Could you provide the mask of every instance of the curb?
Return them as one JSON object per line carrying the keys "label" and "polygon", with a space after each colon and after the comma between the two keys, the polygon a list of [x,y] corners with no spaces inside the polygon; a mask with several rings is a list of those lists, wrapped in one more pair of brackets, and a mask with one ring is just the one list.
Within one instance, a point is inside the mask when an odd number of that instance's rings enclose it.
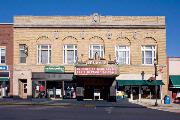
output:
{"label": "curb", "polygon": [[67,103],[57,104],[53,104],[39,103],[0,103],[0,106],[49,106],[58,107],[59,106],[70,107],[74,106],[75,107],[97,107],[93,104],[87,104],[83,105],[79,104],[80,105],[76,104]]}
{"label": "curb", "polygon": [[[160,110],[163,111],[176,113],[180,113],[180,110],[180,109],[175,108],[174,109],[172,105],[164,106],[163,105],[155,106],[152,105],[147,103],[138,103],[132,102],[132,103],[140,105],[146,107],[150,109]],[[171,111],[171,110],[175,110],[176,111]],[[179,111],[177,111],[178,109]],[[164,108],[166,109],[163,109]]]}

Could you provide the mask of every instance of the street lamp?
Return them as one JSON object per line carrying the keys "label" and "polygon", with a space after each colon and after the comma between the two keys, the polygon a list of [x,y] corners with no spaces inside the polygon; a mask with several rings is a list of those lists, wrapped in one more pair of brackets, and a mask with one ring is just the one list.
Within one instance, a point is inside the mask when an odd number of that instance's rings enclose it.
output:
{"label": "street lamp", "polygon": [[156,96],[155,106],[158,106],[157,99],[157,85],[156,76],[158,76],[157,73],[157,61],[158,60],[154,59],[154,63],[155,75],[155,98]]}

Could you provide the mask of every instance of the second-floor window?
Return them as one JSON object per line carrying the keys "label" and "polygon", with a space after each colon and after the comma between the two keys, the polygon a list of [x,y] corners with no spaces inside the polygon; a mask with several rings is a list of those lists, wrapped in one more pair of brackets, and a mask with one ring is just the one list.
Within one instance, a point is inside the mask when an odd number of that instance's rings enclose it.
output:
{"label": "second-floor window", "polygon": [[142,64],[147,65],[153,65],[154,63],[154,59],[156,59],[156,46],[152,45],[148,45],[146,46],[142,46]]}
{"label": "second-floor window", "polygon": [[130,64],[130,50],[129,46],[116,46],[116,62],[119,64]]}
{"label": "second-floor window", "polygon": [[51,45],[38,45],[38,63],[43,64],[47,64],[51,63]]}
{"label": "second-floor window", "polygon": [[0,48],[0,64],[5,63],[6,63],[6,52],[5,48]]}
{"label": "second-floor window", "polygon": [[94,57],[95,59],[95,54],[99,56],[100,58],[104,58],[104,46],[102,45],[96,44],[92,44],[91,46],[90,44],[89,51],[89,58],[93,59]]}
{"label": "second-floor window", "polygon": [[26,58],[27,56],[26,51],[27,53],[26,49],[26,45],[24,44],[20,44],[19,47],[20,57],[19,55],[20,59],[20,63],[26,63]]}
{"label": "second-floor window", "polygon": [[68,45],[64,45],[64,64],[72,64],[76,62],[77,58],[77,46],[72,44],[66,44]]}

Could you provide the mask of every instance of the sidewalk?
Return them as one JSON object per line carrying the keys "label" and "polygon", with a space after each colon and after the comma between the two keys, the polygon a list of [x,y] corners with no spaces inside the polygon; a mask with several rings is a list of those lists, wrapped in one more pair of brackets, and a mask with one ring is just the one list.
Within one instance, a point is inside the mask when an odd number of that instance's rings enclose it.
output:
{"label": "sidewalk", "polygon": [[158,106],[155,106],[155,99],[150,99],[152,100],[148,99],[143,99],[140,101],[136,101],[138,100],[129,101],[132,103],[138,104],[144,106],[148,108],[160,110],[172,112],[180,113],[180,104],[170,103],[172,104],[164,104],[163,101],[159,100],[160,99],[157,100]]}
{"label": "sidewalk", "polygon": [[96,100],[98,101],[90,100],[78,101],[75,99],[67,99],[59,100],[61,99],[56,100],[46,99],[24,99],[26,100],[20,99],[7,98],[3,99],[5,98],[1,99],[0,100],[0,106],[3,105],[29,105],[46,106],[55,106],[59,107],[57,106],[70,107],[70,106],[77,107],[111,107],[128,108],[144,108],[144,106],[139,105],[130,103],[127,99],[125,99],[115,102],[109,102],[105,100]]}

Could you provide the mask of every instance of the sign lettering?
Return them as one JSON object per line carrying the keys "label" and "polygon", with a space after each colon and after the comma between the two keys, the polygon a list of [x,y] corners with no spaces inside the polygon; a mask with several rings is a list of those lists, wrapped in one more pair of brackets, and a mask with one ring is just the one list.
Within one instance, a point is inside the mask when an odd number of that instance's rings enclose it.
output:
{"label": "sign lettering", "polygon": [[108,67],[101,67],[87,66],[78,66],[80,67],[76,67],[75,70],[75,74],[78,75],[117,75],[118,73],[118,68],[114,66],[113,67],[109,66],[111,67],[106,66]]}
{"label": "sign lettering", "polygon": [[64,66],[45,66],[44,70],[45,72],[58,73],[64,73],[65,69]]}

